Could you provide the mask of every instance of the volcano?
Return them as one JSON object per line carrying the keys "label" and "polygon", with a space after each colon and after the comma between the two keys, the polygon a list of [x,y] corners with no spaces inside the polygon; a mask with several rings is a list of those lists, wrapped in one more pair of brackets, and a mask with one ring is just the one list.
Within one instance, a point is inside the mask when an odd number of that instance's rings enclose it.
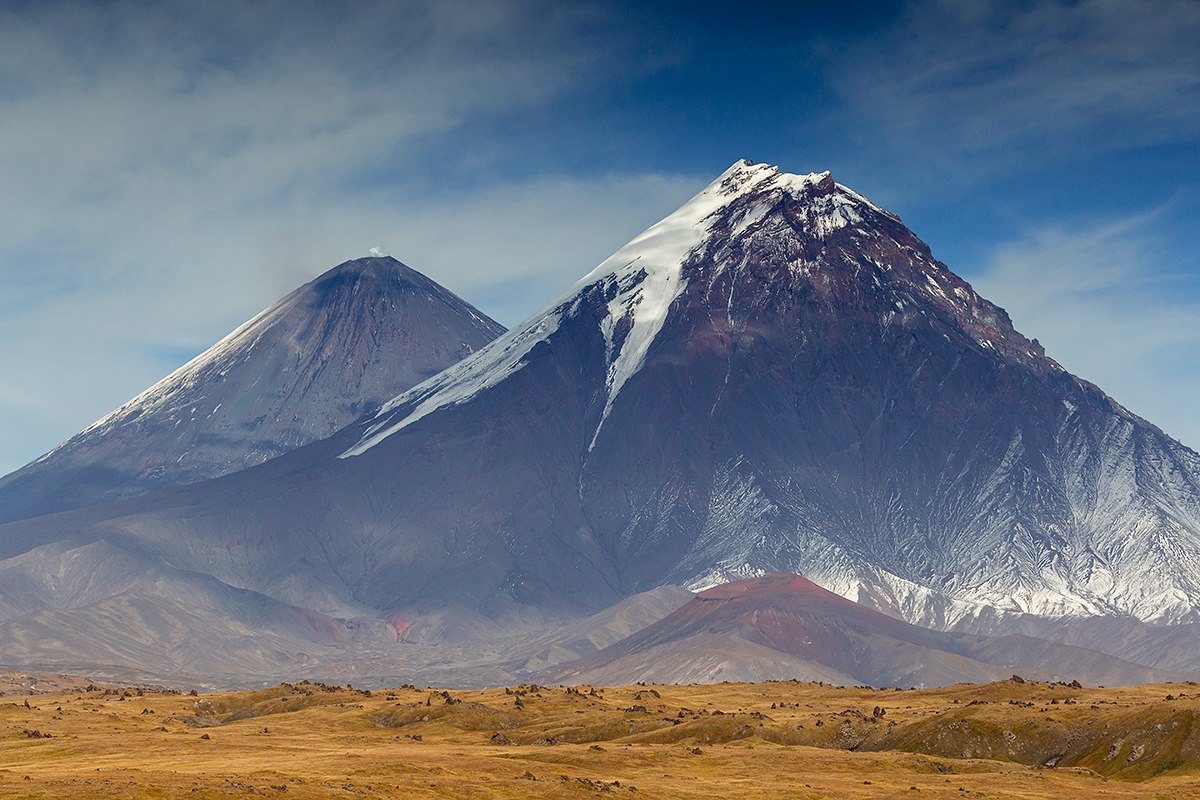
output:
{"label": "volcano", "polygon": [[503,332],[504,328],[434,281],[389,257],[347,261],[281,299],[185,365],[38,460],[0,480],[0,522],[133,496],[227,474],[259,463],[329,435],[379,407],[385,401],[484,346]]}
{"label": "volcano", "polygon": [[288,605],[325,614],[459,620],[463,630],[568,622],[664,584],[699,588],[768,573],[789,572],[892,617],[937,630],[999,616],[1107,617],[1165,624],[1195,621],[1200,607],[1200,456],[1064,369],[943,263],[896,217],[822,173],[795,175],[740,161],[674,213],[641,234],[537,314],[463,360],[383,404],[378,413],[298,450],[226,477],[129,501],[0,527],[0,559],[48,547],[82,547],[101,539]]}

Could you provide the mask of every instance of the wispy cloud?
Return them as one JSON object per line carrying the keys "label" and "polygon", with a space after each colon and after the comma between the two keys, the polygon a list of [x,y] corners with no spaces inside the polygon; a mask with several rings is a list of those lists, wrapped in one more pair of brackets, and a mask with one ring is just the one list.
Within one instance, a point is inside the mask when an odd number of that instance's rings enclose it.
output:
{"label": "wispy cloud", "polygon": [[[531,32],[553,23],[532,19],[528,3],[363,3],[324,14],[293,4],[38,5],[0,15],[0,185],[6,186],[0,223],[0,276],[22,286],[34,253],[41,287],[96,289],[113,280],[156,288],[208,288],[204,295],[223,302],[241,291],[247,262],[226,241],[225,231],[286,219],[293,204],[318,196],[335,206],[347,185],[384,165],[395,171],[419,167],[420,139],[498,109],[533,105],[566,88],[564,76],[586,53],[549,52]],[[230,294],[212,297],[224,285]]]}
{"label": "wispy cloud", "polygon": [[380,239],[383,250],[416,267],[475,302],[509,326],[535,312],[644,228],[671,212],[713,177],[648,174],[579,178],[562,175],[499,183],[462,195],[435,199],[413,198],[402,204],[375,206],[372,193],[364,194],[356,205],[334,210],[312,207],[310,225],[288,237],[294,250],[282,263],[291,266],[283,286],[303,279],[295,265],[323,253],[323,263],[338,259],[344,248],[340,238],[359,236],[365,242]]}
{"label": "wispy cloud", "polygon": [[[1055,345],[1053,299],[1005,278],[1025,256],[1068,263],[1069,250],[1112,226],[1052,224],[1096,209],[1064,208],[1062,189],[1076,176],[1094,176],[1097,155],[1199,142],[1200,5],[1188,0],[1093,0],[1035,3],[915,1],[896,16],[857,23],[858,11],[792,9],[787,30],[752,23],[755,13],[653,4],[634,11],[609,3],[536,0],[369,0],[348,4],[274,0],[252,3],[75,2],[0,4],[0,423],[0,473],[36,455],[173,368],[172,358],[198,349],[329,264],[379,248],[423,270],[510,324],[530,312],[740,156],[779,159],[786,170],[825,168],[900,212],[940,249],[978,252],[1010,234],[1023,217],[1047,220],[1018,242],[998,248],[988,270],[1002,301],[1070,367],[1114,390],[1117,397],[1184,438],[1200,439],[1138,399],[1138,380],[1091,370],[1084,345]],[[1110,260],[1117,283],[1138,284],[1148,269],[1167,287],[1162,260],[1145,255],[1168,244],[1187,258],[1188,223],[1144,224],[1109,232],[1095,248],[1097,260],[1137,241],[1125,261]],[[1147,335],[1137,323],[1107,314],[1112,282],[1089,294],[1067,281],[1075,323],[1125,349]],[[1147,287],[1147,302],[1178,316],[1189,312],[1171,290]],[[1145,371],[1137,373],[1160,398],[1192,384]],[[1174,278],[1176,296],[1200,289]],[[1186,174],[1162,193],[1186,190]],[[1059,194],[1038,195],[1043,179]]]}
{"label": "wispy cloud", "polygon": [[23,305],[0,298],[8,311],[0,316],[0,374],[13,377],[0,383],[0,418],[5,421],[0,473],[14,469],[136,393],[291,289],[338,262],[378,250],[389,253],[453,289],[506,323],[513,323],[536,310],[656,218],[664,216],[708,180],[654,174],[589,178],[551,177],[495,184],[470,194],[435,198],[407,197],[386,202],[374,192],[328,206],[316,200],[294,203],[289,213],[225,226],[213,243],[198,241],[196,233],[185,234],[178,247],[147,255],[150,268],[168,271],[162,281],[107,280],[77,291],[55,291]]}
{"label": "wispy cloud", "polygon": [[1007,169],[1017,161],[1027,166],[1063,155],[1194,140],[1200,136],[1200,49],[1200,5],[1190,0],[1092,0],[1022,3],[993,0],[965,3],[954,0],[922,0],[912,3],[888,32],[829,55],[830,80],[858,125],[867,127],[871,138],[883,136],[889,156],[916,159],[920,168],[946,174]]}
{"label": "wispy cloud", "polygon": [[[451,135],[509,116],[535,115],[557,100],[643,68],[620,31],[622,21],[602,4],[496,0],[410,0],[402,2],[135,3],[131,2],[18,4],[0,8],[0,325],[1,473],[33,457],[172,368],[160,356],[203,346],[321,269],[379,246],[463,291],[495,285],[505,268],[533,283],[587,251],[551,234],[523,264],[531,229],[547,218],[591,242],[599,229],[621,230],[630,214],[659,208],[664,185],[656,178],[596,179],[596,196],[622,209],[614,215],[587,201],[587,181],[508,179],[487,163],[444,152]],[[497,313],[512,315],[533,303],[509,296]],[[567,198],[595,217],[571,223]],[[457,226],[474,226],[479,245],[467,246]]]}
{"label": "wispy cloud", "polygon": [[1178,260],[1163,249],[1153,229],[1162,211],[1098,223],[1038,227],[1019,240],[999,247],[972,281],[981,292],[1007,309],[1019,330],[1042,341],[1048,353],[1070,371],[1098,384],[1122,403],[1193,448],[1200,448],[1200,422],[1195,413],[1195,398],[1200,397],[1200,291],[1200,277],[1175,272]]}

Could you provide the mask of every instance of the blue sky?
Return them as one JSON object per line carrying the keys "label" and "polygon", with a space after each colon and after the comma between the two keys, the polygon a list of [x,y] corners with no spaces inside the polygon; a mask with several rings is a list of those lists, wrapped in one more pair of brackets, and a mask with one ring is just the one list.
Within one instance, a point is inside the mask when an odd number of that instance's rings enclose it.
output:
{"label": "blue sky", "polygon": [[529,314],[740,157],[769,162],[794,173],[831,169],[836,179],[899,214],[942,260],[1002,306],[1059,361],[1194,448],[1200,442],[1200,46],[1200,4],[1186,0],[842,4],[710,3],[442,2],[382,3],[0,3],[0,473],[18,467],[141,390],[282,294],[333,265],[378,247],[434,277],[508,325]]}

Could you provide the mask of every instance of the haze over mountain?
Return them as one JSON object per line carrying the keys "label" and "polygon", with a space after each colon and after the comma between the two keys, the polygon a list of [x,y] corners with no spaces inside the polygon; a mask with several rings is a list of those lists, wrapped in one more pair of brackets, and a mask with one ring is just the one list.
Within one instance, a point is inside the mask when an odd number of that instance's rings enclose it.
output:
{"label": "haze over mountain", "polygon": [[[1195,621],[1200,604],[1200,457],[1064,369],[1012,326],[1006,314],[949,271],[899,219],[824,174],[788,175],[768,166],[740,161],[679,210],[637,237],[541,312],[467,358],[388,402],[374,418],[352,424],[324,440],[224,478],[130,501],[0,526],[0,565],[33,577],[74,550],[106,542],[145,562],[215,579],[225,588],[334,618],[386,619],[399,636],[412,627],[465,632],[564,624],[666,583],[701,588],[735,578],[785,570],[911,623],[937,629],[1015,614],[1121,617],[1149,622]],[[54,572],[57,587],[95,578],[79,566]],[[61,598],[66,617],[88,611]]]}
{"label": "haze over mountain", "polygon": [[484,346],[505,329],[429,278],[387,256],[346,261],[284,297],[191,361],[38,460],[0,480],[0,522],[132,496],[234,472],[330,435],[385,401]]}

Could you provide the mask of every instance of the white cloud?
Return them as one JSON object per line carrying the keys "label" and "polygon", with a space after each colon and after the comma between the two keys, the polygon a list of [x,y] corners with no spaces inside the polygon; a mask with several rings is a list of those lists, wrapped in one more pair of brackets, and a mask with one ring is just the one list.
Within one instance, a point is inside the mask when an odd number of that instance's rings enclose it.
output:
{"label": "white cloud", "polygon": [[[438,159],[456,134],[511,115],[532,115],[601,75],[607,81],[637,70],[637,58],[623,58],[620,39],[608,41],[616,16],[599,5],[515,0],[413,0],[353,3],[42,3],[0,7],[0,286],[0,473],[41,453],[173,367],[164,353],[200,349],[282,294],[334,263],[362,254],[362,242],[373,242],[462,290],[487,287],[503,278],[499,264],[528,279],[530,292],[564,250],[565,240],[549,231],[540,245],[523,225],[543,218],[565,222],[586,244],[614,220],[587,202],[587,182],[514,185],[475,160],[468,175],[458,174],[464,158]],[[633,211],[653,205],[632,185],[606,191]],[[448,224],[473,224],[492,240],[472,249]],[[570,221],[571,201],[581,201],[595,220]],[[565,205],[539,210],[538,191]],[[453,200],[474,183],[477,200]],[[500,314],[529,304],[509,297]],[[526,261],[493,254],[535,251]]]}
{"label": "white cloud", "polygon": [[1200,46],[1200,5],[1192,0],[1080,0],[1076,2],[1013,3],[999,0],[965,3],[954,0],[918,0],[908,6],[895,25],[879,35],[827,55],[829,79],[850,113],[849,140],[855,146],[872,143],[889,171],[898,168],[894,161],[911,161],[910,169],[934,175],[939,185],[1015,168],[1028,168],[1046,160],[1141,146],[1194,141],[1200,136]]}
{"label": "white cloud", "polygon": [[[637,174],[583,179],[556,177],[496,185],[473,194],[428,200],[419,197],[385,198],[368,192],[351,201],[328,206],[316,200],[293,203],[287,213],[226,222],[210,243],[179,229],[174,246],[156,247],[156,235],[145,254],[162,280],[105,280],[83,291],[52,292],[0,316],[0,374],[12,377],[0,385],[0,417],[6,429],[0,452],[0,473],[15,469],[121,403],[279,297],[337,263],[361,255],[361,241],[382,240],[379,247],[460,294],[509,325],[538,309],[647,225],[674,209],[709,179]],[[175,362],[163,358],[162,351],[176,352]]]}
{"label": "white cloud", "polygon": [[[328,253],[323,262],[307,264],[309,270],[338,259],[339,240],[359,229],[386,231],[383,249],[478,304],[483,310],[510,326],[536,311],[638,233],[676,208],[710,181],[712,176],[691,177],[640,173],[583,179],[561,176],[494,185],[476,192],[430,203],[415,197],[400,205],[382,206],[366,194],[359,204],[329,216],[323,209],[312,209],[311,224],[288,235],[299,253]],[[297,283],[308,275],[293,267],[287,283]]]}
{"label": "white cloud", "polygon": [[1100,224],[1040,227],[1023,238],[998,248],[971,281],[982,294],[1008,310],[1018,330],[1041,341],[1048,354],[1072,372],[1098,385],[1120,402],[1193,448],[1200,448],[1200,420],[1195,413],[1200,390],[1200,308],[1195,277],[1171,271],[1176,260],[1160,249],[1152,229],[1158,214],[1148,214]]}

